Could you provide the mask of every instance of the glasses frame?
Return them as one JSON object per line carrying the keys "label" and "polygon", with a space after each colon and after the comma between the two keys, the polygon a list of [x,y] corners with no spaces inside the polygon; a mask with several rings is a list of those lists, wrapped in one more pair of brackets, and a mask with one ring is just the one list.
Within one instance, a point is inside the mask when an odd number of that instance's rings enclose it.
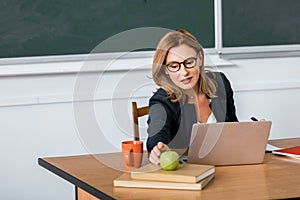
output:
{"label": "glasses frame", "polygon": [[[192,69],[192,68],[196,67],[197,63],[198,57],[199,54],[198,53],[195,57],[191,57],[187,58],[183,61],[181,62],[173,61],[165,65],[165,67],[166,67],[168,71],[173,72],[177,72],[181,69],[182,63],[184,67],[188,69]],[[186,62],[190,59],[194,59],[195,61],[195,65],[191,67],[187,67],[186,64]],[[171,63],[172,64],[173,64],[175,63],[179,65],[179,66],[177,70],[176,71],[172,70],[171,71],[169,67]]]}

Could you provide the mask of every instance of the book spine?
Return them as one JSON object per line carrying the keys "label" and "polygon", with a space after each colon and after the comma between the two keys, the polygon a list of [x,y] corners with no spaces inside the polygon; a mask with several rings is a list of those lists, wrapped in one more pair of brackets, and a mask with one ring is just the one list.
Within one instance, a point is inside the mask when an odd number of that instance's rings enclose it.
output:
{"label": "book spine", "polygon": [[180,176],[176,175],[172,176],[163,176],[162,174],[153,176],[153,174],[149,176],[145,175],[147,174],[143,174],[139,175],[138,173],[132,173],[131,176],[132,179],[143,180],[161,181],[175,182],[188,183],[196,183],[196,177]]}

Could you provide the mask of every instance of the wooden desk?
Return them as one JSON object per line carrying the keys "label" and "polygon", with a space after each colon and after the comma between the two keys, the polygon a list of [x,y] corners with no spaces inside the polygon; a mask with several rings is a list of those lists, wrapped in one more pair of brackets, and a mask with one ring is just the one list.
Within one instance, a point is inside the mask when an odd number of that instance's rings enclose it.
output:
{"label": "wooden desk", "polygon": [[[287,158],[266,153],[264,164],[252,165],[216,167],[215,177],[207,186],[204,190],[200,191],[167,190],[157,189],[118,188],[113,187],[113,180],[121,175],[122,172],[110,168],[101,163],[95,155],[87,155],[47,158],[39,158],[38,163],[42,166],[75,185],[76,189],[76,198],[80,200],[95,199],[169,199],[228,199],[279,199],[300,197],[300,161]],[[300,145],[300,137],[294,139],[270,140],[270,144],[276,145],[282,147],[288,147]],[[109,157],[118,154],[102,154]]]}

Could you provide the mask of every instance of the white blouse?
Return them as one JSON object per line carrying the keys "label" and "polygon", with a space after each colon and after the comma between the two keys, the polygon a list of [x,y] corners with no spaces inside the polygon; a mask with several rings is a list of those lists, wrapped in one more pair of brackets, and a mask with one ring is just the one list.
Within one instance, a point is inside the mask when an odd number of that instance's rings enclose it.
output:
{"label": "white blouse", "polygon": [[[217,121],[213,113],[212,111],[206,123],[217,123]],[[211,103],[211,98],[210,101]],[[198,123],[200,123],[199,121]]]}
{"label": "white blouse", "polygon": [[217,123],[217,121],[212,111],[207,121],[207,123]]}
{"label": "white blouse", "polygon": [[[213,113],[214,112],[212,112],[209,117],[206,123],[217,123],[217,121]],[[198,123],[200,123],[199,121]]]}

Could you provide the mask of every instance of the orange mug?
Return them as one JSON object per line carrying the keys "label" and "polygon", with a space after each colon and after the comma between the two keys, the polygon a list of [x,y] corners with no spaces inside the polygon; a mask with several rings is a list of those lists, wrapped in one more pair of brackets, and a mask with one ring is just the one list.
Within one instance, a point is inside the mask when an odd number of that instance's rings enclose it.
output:
{"label": "orange mug", "polygon": [[128,141],[123,141],[122,144],[122,157],[124,165],[125,171],[141,167],[143,155],[143,142],[141,141],[132,140]]}

